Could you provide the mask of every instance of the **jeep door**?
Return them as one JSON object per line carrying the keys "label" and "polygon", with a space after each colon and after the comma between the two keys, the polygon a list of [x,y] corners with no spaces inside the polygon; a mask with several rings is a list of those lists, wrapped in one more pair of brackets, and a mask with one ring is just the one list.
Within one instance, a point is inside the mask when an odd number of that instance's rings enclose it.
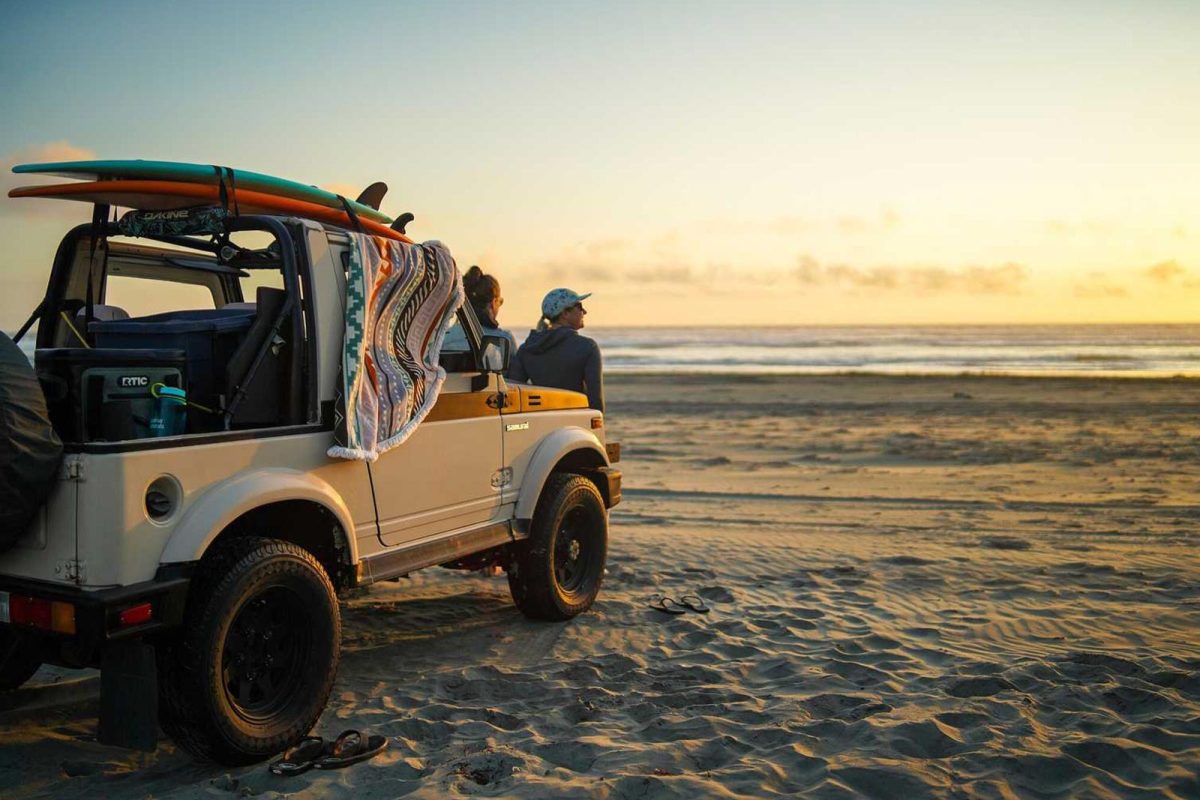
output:
{"label": "jeep door", "polygon": [[499,410],[496,400],[498,376],[491,374],[483,385],[483,375],[472,373],[449,373],[435,407],[405,443],[383,454],[369,469],[376,503],[381,541],[388,546],[408,543],[497,519],[500,506],[500,472],[502,465],[502,437]]}

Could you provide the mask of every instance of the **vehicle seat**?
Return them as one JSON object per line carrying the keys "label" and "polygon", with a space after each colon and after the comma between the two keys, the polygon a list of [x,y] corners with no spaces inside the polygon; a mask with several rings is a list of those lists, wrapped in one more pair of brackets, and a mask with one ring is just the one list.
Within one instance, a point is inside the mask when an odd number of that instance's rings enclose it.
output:
{"label": "vehicle seat", "polygon": [[[226,404],[230,408],[241,389],[245,390],[244,396],[237,402],[230,420],[230,427],[256,427],[281,424],[292,421],[290,374],[291,343],[287,339],[291,333],[287,325],[280,325],[278,339],[270,343],[274,325],[287,299],[286,291],[267,287],[258,287],[255,304],[228,304],[225,308],[244,305],[257,310],[253,321],[243,340],[228,361],[225,372]],[[265,345],[266,349],[261,361],[255,366],[256,357]]]}

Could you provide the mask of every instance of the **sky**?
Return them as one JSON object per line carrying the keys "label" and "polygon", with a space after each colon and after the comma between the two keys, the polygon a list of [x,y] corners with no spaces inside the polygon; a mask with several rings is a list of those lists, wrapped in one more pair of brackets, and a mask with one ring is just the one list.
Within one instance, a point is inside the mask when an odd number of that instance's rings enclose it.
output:
{"label": "sky", "polygon": [[[462,268],[477,263],[499,279],[505,299],[500,324],[522,331],[536,322],[541,295],[559,285],[595,294],[586,304],[592,326],[1112,322],[1196,322],[1200,301],[1200,4],[1192,2],[654,2],[342,2],[14,2],[0,4],[0,189],[38,181],[9,174],[14,163],[75,158],[142,158],[220,164],[273,174],[352,194],[377,179],[390,185],[382,210],[415,213],[410,235],[446,242]],[[16,328],[41,298],[56,244],[70,225],[91,219],[85,204],[2,198],[0,328]]]}

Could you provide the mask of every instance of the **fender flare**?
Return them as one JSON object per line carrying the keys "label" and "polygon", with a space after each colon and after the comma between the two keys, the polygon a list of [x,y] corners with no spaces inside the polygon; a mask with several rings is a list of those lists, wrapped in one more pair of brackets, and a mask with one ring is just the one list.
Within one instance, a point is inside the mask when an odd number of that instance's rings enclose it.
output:
{"label": "fender flare", "polygon": [[600,466],[607,466],[608,462],[604,447],[592,432],[576,427],[559,429],[548,435],[537,447],[526,469],[515,511],[515,519],[520,520],[532,520],[535,507],[547,480],[557,464],[570,453],[583,450],[595,453]]}
{"label": "fender flare", "polygon": [[245,473],[205,493],[186,510],[174,530],[160,558],[160,564],[200,561],[215,538],[242,515],[257,508],[279,502],[300,500],[313,502],[326,508],[335,518],[342,528],[351,563],[357,563],[358,556],[354,525],[348,509],[338,493],[327,483],[306,472],[283,468],[269,468]]}

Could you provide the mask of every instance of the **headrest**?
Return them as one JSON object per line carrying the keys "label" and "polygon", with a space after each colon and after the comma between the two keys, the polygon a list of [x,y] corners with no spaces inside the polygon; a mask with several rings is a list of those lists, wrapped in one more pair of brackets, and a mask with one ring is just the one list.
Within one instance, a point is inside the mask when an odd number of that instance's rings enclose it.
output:
{"label": "headrest", "polygon": [[[123,309],[112,305],[96,304],[93,307],[93,319],[97,321],[117,321],[130,319],[130,314]],[[77,320],[82,320],[86,318],[86,307],[82,307],[76,311],[75,316]]]}

